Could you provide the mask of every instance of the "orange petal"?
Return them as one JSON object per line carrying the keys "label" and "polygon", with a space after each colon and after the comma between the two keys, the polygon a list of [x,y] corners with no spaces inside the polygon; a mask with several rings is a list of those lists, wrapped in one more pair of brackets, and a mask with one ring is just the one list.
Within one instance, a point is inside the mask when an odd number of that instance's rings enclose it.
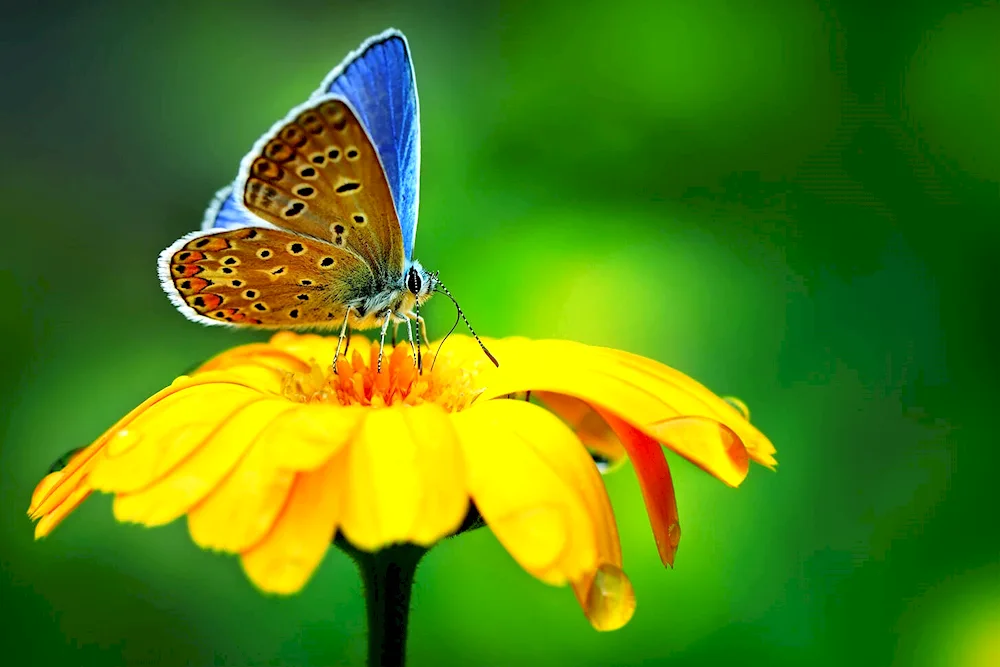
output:
{"label": "orange petal", "polygon": [[681,535],[675,496],[671,475],[661,447],[657,442],[642,432],[614,416],[606,413],[602,413],[618,435],[627,451],[637,475],[661,560],[664,564],[672,567]]}
{"label": "orange petal", "polygon": [[360,549],[372,551],[388,544],[407,541],[427,546],[456,530],[465,516],[468,504],[464,468],[455,433],[448,416],[438,405],[428,403],[423,405],[369,410],[350,447],[348,487],[342,527],[345,537]]}
{"label": "orange petal", "polygon": [[599,552],[617,549],[617,532],[611,533],[615,524],[606,520],[610,513],[600,477],[592,461],[570,429],[547,411],[523,401],[499,400],[476,403],[471,409],[452,415],[467,461],[469,490],[485,520],[501,543],[528,572],[547,583],[559,584],[584,578],[596,570]]}
{"label": "orange petal", "polygon": [[590,406],[581,400],[561,394],[545,392],[532,393],[551,411],[564,420],[575,432],[589,452],[607,461],[609,468],[614,468],[626,458],[626,453],[617,437],[601,416]]}
{"label": "orange petal", "polygon": [[208,495],[239,462],[241,458],[259,436],[263,428],[290,409],[286,401],[280,399],[256,400],[235,413],[213,433],[188,457],[162,479],[138,492],[119,495],[114,499],[114,514],[119,521],[131,521],[150,526],[166,524],[182,515]]}
{"label": "orange petal", "polygon": [[301,589],[321,562],[335,534],[341,511],[347,460],[342,452],[331,458],[317,469],[298,474],[284,508],[267,536],[240,556],[245,573],[258,587],[267,592],[290,594]]}

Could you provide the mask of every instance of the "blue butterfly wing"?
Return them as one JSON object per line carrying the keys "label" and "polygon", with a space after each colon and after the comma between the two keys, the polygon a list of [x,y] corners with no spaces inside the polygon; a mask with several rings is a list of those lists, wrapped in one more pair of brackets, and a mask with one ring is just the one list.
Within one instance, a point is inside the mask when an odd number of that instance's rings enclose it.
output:
{"label": "blue butterfly wing", "polygon": [[391,29],[367,40],[328,75],[314,97],[331,93],[339,94],[349,102],[371,137],[382,163],[393,198],[401,229],[406,259],[412,259],[418,216],[420,148],[419,131],[419,109],[416,85],[407,41],[401,32]]}
{"label": "blue butterfly wing", "polygon": [[217,192],[212,202],[206,211],[201,229],[205,231],[213,229],[231,229],[249,226],[257,226],[261,225],[261,220],[247,211],[245,207],[239,206],[238,201],[232,186],[227,186]]}

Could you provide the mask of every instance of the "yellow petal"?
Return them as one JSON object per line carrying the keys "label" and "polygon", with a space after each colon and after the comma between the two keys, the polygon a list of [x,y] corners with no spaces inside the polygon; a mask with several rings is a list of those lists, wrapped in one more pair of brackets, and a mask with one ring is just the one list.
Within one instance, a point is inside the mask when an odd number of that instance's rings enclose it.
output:
{"label": "yellow petal", "polygon": [[543,581],[558,584],[582,578],[597,568],[599,539],[611,539],[606,535],[598,535],[603,512],[598,506],[608,502],[596,467],[571,430],[555,417],[537,406],[521,401],[499,400],[477,404],[453,417],[466,459],[469,490],[478,508],[500,542],[525,569]]}
{"label": "yellow petal", "polygon": [[34,539],[39,539],[46,536],[71,512],[88,497],[92,490],[87,484],[82,484],[69,493],[66,499],[51,511],[41,517],[35,527]]}
{"label": "yellow petal", "polygon": [[438,405],[428,404],[369,410],[350,447],[348,487],[342,529],[346,538],[359,548],[371,551],[391,543],[408,541],[427,546],[457,529],[466,513],[468,501],[464,480],[464,468],[455,433],[448,416]]}
{"label": "yellow petal", "polygon": [[105,492],[128,493],[139,491],[166,475],[213,436],[220,426],[248,405],[262,396],[258,391],[237,385],[213,383],[192,386],[177,392],[150,407],[117,434],[130,440],[124,452],[113,447],[114,439],[110,442],[106,457],[91,472],[90,479],[94,488]]}
{"label": "yellow petal", "polygon": [[365,409],[357,406],[349,407],[325,404],[300,404],[286,403],[295,407],[281,415],[265,428],[261,434],[258,445],[275,467],[297,470],[314,469],[325,462],[353,438],[365,413]]}
{"label": "yellow petal", "polygon": [[182,515],[208,495],[239,462],[241,458],[259,436],[263,428],[290,409],[288,402],[278,399],[261,399],[247,405],[235,413],[213,433],[188,457],[162,479],[135,493],[119,495],[114,500],[114,514],[119,521],[131,521],[150,526],[166,524]]}
{"label": "yellow petal", "polygon": [[[747,422],[738,410],[685,375],[653,361],[621,352],[562,341],[518,341],[504,347],[509,362],[493,375],[488,388],[480,400],[528,390],[551,392],[575,397],[615,415],[657,440],[672,436],[666,444],[730,485],[738,485],[746,475],[745,456],[738,450],[750,442],[754,449],[751,455],[763,462],[773,461],[773,447],[759,431]],[[685,428],[663,425],[679,416],[690,419]],[[717,428],[691,428],[695,421],[722,424]]]}
{"label": "yellow petal", "polygon": [[320,563],[334,537],[340,515],[345,485],[346,455],[337,454],[315,470],[298,473],[285,507],[266,537],[241,555],[242,566],[249,577],[263,591],[286,594],[294,593],[302,588]]}
{"label": "yellow petal", "polygon": [[241,552],[256,544],[267,534],[285,503],[295,476],[295,471],[276,468],[273,463],[270,450],[252,442],[250,448],[240,462],[208,496],[188,512],[188,527],[193,540],[201,547],[231,552]]}

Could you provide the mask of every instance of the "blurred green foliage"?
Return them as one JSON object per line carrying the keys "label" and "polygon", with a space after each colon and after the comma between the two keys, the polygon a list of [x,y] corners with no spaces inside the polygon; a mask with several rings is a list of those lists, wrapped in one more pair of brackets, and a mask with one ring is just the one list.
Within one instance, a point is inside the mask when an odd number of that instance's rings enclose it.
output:
{"label": "blurred green foliage", "polygon": [[[242,665],[361,664],[366,641],[358,579],[347,557],[332,551],[306,590],[289,598],[263,597],[248,584],[235,559],[200,551],[181,522],[154,531],[114,523],[106,497],[93,497],[47,540],[35,544],[25,512],[32,487],[62,452],[90,441],[121,415],[198,360],[259,335],[198,327],[175,312],[156,283],[155,257],[164,246],[198,225],[211,193],[234,176],[240,157],[261,132],[314,89],[329,68],[368,35],[394,24],[410,37],[420,87],[423,127],[422,204],[417,256],[441,274],[484,334],[572,338],[645,354],[685,371],[720,393],[741,396],[780,451],[777,475],[756,467],[738,491],[673,458],[684,536],[674,572],[660,566],[631,469],[607,477],[639,606],[632,623],[612,635],[593,632],[567,590],[545,587],[520,570],[486,530],[437,546],[419,571],[409,651],[412,665],[987,665],[1000,637],[1000,548],[994,475],[1000,461],[994,427],[1000,195],[1000,4],[985,1],[699,0],[544,3],[499,2],[154,4],[119,2],[24,4],[4,10],[0,109],[5,147],[0,186],[6,237],[0,246],[3,433],[0,454],[0,648],[6,665]],[[434,332],[451,325],[451,305],[438,299],[428,307]]]}

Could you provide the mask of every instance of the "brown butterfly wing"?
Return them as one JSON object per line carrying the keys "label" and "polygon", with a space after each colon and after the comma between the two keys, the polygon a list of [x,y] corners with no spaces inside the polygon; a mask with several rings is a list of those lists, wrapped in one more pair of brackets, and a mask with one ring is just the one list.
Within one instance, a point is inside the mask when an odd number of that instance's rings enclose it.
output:
{"label": "brown butterfly wing", "polygon": [[243,166],[247,172],[242,201],[250,211],[278,227],[314,237],[352,251],[367,262],[380,276],[401,277],[404,264],[403,240],[390,189],[376,151],[365,130],[347,104],[340,100],[329,98],[297,111],[275,131],[261,140],[259,154],[249,156]]}
{"label": "brown butterfly wing", "polygon": [[347,303],[374,290],[373,277],[368,266],[353,254],[312,238],[269,228],[250,227],[198,235],[184,239],[162,253],[160,267],[165,289],[185,315],[194,320],[218,324],[272,328],[338,326],[345,316]]}

